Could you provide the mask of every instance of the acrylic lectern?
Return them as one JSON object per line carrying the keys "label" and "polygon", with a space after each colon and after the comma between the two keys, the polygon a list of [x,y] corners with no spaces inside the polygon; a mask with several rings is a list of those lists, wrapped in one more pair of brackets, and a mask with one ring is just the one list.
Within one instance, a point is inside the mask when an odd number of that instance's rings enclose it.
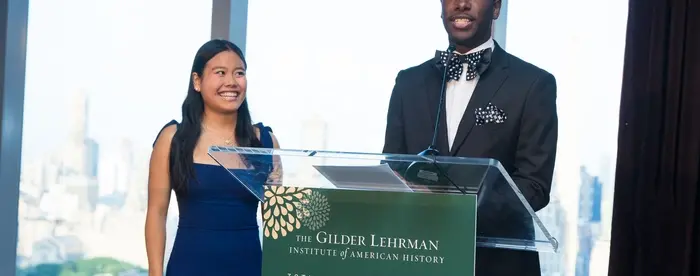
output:
{"label": "acrylic lectern", "polygon": [[546,229],[511,178],[497,160],[474,158],[361,153],[215,146],[209,149],[209,155],[238,182],[261,202],[261,225],[263,256],[263,275],[452,275],[473,275],[476,246],[520,250],[557,252],[558,242]]}

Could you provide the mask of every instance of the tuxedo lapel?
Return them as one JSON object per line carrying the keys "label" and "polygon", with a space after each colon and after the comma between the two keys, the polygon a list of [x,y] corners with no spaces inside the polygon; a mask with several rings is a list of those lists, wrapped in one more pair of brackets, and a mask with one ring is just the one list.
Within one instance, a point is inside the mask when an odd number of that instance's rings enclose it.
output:
{"label": "tuxedo lapel", "polygon": [[474,113],[477,108],[481,107],[485,107],[494,96],[508,76],[508,58],[504,50],[496,44],[493,53],[491,63],[486,71],[481,75],[459,125],[450,153],[454,156],[459,152],[460,148],[472,130],[475,124],[475,117]]}
{"label": "tuxedo lapel", "polygon": [[[425,82],[426,88],[425,88],[427,99],[427,108],[431,117],[431,125],[430,129],[431,139],[434,132],[437,110],[440,99],[442,77],[443,69],[435,64],[430,66],[428,76]],[[447,135],[445,103],[443,102],[439,117],[440,116],[437,139],[435,147],[442,155],[447,155],[449,151]]]}

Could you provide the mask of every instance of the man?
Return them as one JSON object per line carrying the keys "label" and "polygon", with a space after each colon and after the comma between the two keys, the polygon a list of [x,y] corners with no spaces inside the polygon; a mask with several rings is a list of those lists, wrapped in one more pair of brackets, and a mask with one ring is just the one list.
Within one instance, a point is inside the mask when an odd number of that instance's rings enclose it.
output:
{"label": "man", "polygon": [[[449,71],[444,106],[440,113],[438,136],[435,146],[440,155],[486,158],[492,158],[500,161],[536,212],[548,204],[556,152],[558,124],[556,105],[556,82],[553,75],[506,52],[492,38],[492,22],[500,16],[501,0],[442,0],[442,19],[451,44],[456,50],[454,56],[439,52],[436,58],[398,73],[388,109],[384,153],[416,154],[424,150],[431,144],[445,67]],[[540,275],[539,257],[536,252],[486,248],[479,247],[477,251],[476,264],[476,275]],[[497,227],[479,224],[480,232],[482,227]]]}

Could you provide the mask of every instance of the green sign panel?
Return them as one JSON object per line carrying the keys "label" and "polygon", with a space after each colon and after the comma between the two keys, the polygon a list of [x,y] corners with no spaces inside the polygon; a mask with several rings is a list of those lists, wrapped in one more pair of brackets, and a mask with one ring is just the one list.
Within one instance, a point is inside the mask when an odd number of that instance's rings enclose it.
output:
{"label": "green sign panel", "polygon": [[472,195],[459,195],[363,191],[271,186],[265,188],[265,202],[263,206],[263,276],[292,276],[421,275],[474,275],[476,210],[476,197]]}

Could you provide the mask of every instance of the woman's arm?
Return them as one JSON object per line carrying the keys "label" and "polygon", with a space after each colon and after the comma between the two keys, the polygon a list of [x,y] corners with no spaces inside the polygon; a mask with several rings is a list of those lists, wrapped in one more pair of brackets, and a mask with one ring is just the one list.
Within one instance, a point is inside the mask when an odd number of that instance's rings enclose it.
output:
{"label": "woman's arm", "polygon": [[170,199],[171,191],[169,171],[169,160],[170,146],[177,127],[176,125],[172,125],[165,128],[158,137],[153,149],[150,160],[148,186],[148,204],[145,225],[145,238],[146,248],[149,266],[149,276],[163,276],[163,268],[166,231],[165,227]]}
{"label": "woman's arm", "polygon": [[[273,184],[282,185],[283,175],[283,171],[282,166],[281,159],[279,155],[273,155],[273,170],[269,177],[268,182],[268,183]],[[275,135],[271,133],[270,133],[273,143],[273,147],[274,149],[278,149],[280,148],[279,143]]]}

